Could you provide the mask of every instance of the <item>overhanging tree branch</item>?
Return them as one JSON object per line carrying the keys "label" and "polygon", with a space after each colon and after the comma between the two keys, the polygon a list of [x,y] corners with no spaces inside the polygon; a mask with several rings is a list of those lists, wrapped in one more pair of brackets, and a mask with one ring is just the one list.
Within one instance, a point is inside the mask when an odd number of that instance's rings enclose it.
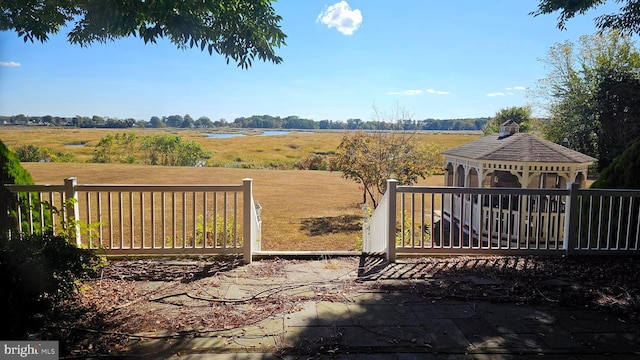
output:
{"label": "overhanging tree branch", "polygon": [[158,39],[165,38],[181,49],[196,47],[211,54],[215,52],[225,57],[228,64],[232,59],[240,68],[249,68],[255,59],[279,64],[283,59],[275,53],[275,49],[285,44],[286,35],[282,32],[279,23],[282,19],[272,7],[272,0],[146,0],[86,0],[82,1],[60,0],[5,0],[0,3],[0,30],[13,30],[25,41],[35,41],[46,42],[50,35],[56,34],[65,26],[72,26],[67,36],[69,42],[84,47],[96,42],[103,43],[127,37],[138,37],[146,43],[156,43]]}

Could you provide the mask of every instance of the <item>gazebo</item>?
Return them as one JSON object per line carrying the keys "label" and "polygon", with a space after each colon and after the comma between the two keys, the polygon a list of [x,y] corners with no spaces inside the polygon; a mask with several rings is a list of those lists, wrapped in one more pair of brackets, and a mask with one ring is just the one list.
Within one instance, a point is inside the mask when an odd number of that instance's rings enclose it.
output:
{"label": "gazebo", "polygon": [[568,182],[575,182],[584,187],[587,176],[588,168],[596,159],[552,142],[540,138],[531,134],[519,132],[519,126],[516,122],[509,120],[501,125],[500,133],[487,136],[455,148],[443,152],[445,159],[445,182],[447,186],[472,187],[548,188],[564,188]]}
{"label": "gazebo", "polygon": [[[585,187],[588,167],[597,159],[527,133],[520,133],[518,124],[513,121],[507,121],[501,125],[500,132],[443,152],[445,159],[445,185],[469,188],[520,188],[524,189],[565,188],[570,181]],[[498,196],[458,195],[444,195],[443,218],[446,229],[451,226],[462,227],[466,238],[483,239],[506,243],[517,240],[545,242],[547,244],[558,237],[558,232],[564,227],[564,199],[559,196],[532,195],[522,196],[510,191],[509,195]]]}

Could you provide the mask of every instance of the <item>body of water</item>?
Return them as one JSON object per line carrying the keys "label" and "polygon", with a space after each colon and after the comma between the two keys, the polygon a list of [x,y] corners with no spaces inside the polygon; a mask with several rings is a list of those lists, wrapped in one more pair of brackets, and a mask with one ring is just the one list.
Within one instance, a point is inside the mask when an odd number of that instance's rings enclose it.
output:
{"label": "body of water", "polygon": [[[206,134],[208,138],[215,138],[220,139],[238,137],[249,136],[251,135],[247,135],[244,133],[208,133]],[[286,135],[290,133],[290,131],[278,130],[266,130],[268,131],[264,131],[261,133],[254,136],[267,136]]]}

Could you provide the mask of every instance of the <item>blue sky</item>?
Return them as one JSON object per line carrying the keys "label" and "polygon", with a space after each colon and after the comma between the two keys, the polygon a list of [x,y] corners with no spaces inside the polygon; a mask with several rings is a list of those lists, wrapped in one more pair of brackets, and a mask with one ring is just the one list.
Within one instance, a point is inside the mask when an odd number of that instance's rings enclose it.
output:
{"label": "blue sky", "polygon": [[556,15],[533,17],[527,14],[536,9],[537,0],[412,0],[392,1],[370,0],[280,0],[273,5],[283,18],[281,25],[287,36],[287,45],[276,51],[285,61],[281,64],[256,62],[246,71],[226,62],[222,56],[194,49],[180,50],[167,41],[146,45],[140,39],[130,38],[84,48],[66,43],[66,32],[55,35],[46,43],[25,43],[13,32],[0,32],[0,115],[108,116],[149,120],[150,116],[190,115],[194,118],[206,116],[214,120],[266,114],[277,116],[295,115],[316,120],[372,119],[374,105],[385,113],[398,106],[412,114],[414,119],[434,118],[439,119],[493,116],[499,109],[533,102],[527,91],[547,73],[541,60],[553,44],[595,33],[594,16],[616,10],[614,2],[570,20],[565,31],[556,29]]}

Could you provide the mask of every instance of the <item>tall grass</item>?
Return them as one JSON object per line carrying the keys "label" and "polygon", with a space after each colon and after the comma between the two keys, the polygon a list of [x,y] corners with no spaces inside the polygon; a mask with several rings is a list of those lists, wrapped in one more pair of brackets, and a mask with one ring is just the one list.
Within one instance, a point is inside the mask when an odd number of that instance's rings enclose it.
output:
{"label": "tall grass", "polygon": [[[341,141],[344,133],[338,132],[304,132],[294,131],[286,135],[266,136],[247,136],[222,139],[207,137],[205,130],[153,129],[86,129],[38,127],[0,126],[0,138],[11,150],[21,145],[30,144],[49,148],[56,152],[72,153],[79,162],[87,162],[92,158],[95,147],[101,139],[109,134],[126,133],[134,132],[140,135],[171,134],[179,135],[184,141],[194,141],[213,154],[207,165],[214,167],[292,169],[293,165],[305,159],[312,154],[325,154],[334,152]],[[480,135],[458,134],[425,134],[417,134],[419,141],[436,143],[447,149],[478,138]]]}

